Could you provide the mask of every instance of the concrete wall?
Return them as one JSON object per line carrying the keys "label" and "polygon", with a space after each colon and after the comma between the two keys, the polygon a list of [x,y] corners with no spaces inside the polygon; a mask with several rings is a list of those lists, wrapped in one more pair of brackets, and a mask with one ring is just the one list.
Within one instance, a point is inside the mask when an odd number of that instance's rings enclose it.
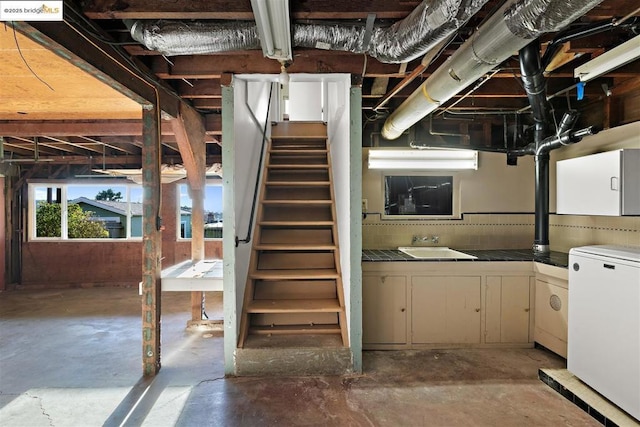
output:
{"label": "concrete wall", "polygon": [[438,245],[466,249],[530,248],[533,242],[534,210],[534,162],[532,156],[520,158],[517,166],[507,166],[505,154],[479,152],[479,168],[475,171],[447,172],[433,173],[443,175],[453,175],[458,182],[458,208],[461,215],[460,219],[431,220],[425,219],[382,219],[381,214],[384,210],[383,191],[383,171],[367,169],[368,149],[364,149],[362,159],[363,181],[363,198],[368,200],[368,213],[363,222],[363,249],[386,249],[410,245],[413,235],[437,235],[440,239]]}
{"label": "concrete wall", "polygon": [[[552,214],[550,218],[550,245],[552,250],[567,252],[573,247],[596,244],[635,245],[640,245],[640,217],[621,217],[599,216],[569,215],[560,215]],[[555,213],[556,207],[556,162],[560,160],[624,148],[640,148],[640,122],[635,122],[606,130],[595,135],[584,138],[580,143],[555,150],[551,153],[550,176],[550,211]],[[589,191],[585,188],[585,198]]]}
{"label": "concrete wall", "polygon": [[[137,286],[142,274],[142,241],[81,241],[36,241],[22,242],[22,282],[20,286],[26,288],[51,288],[101,286]],[[162,189],[162,217],[165,228],[163,232],[162,261],[163,268],[191,258],[191,241],[178,241],[176,237],[177,187],[173,184],[165,184]],[[205,241],[205,258],[222,258],[222,245],[220,241]]]}

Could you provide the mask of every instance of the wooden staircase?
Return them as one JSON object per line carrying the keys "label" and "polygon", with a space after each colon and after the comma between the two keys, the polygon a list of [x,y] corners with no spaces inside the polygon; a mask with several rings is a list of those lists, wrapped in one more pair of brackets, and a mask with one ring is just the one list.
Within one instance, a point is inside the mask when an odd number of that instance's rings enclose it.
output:
{"label": "wooden staircase", "polygon": [[326,129],[326,124],[313,122],[282,122],[272,126],[272,137],[267,151],[248,275],[245,291],[238,347],[243,348],[253,336],[286,337],[333,334],[339,337],[342,347],[348,347],[344,295],[341,276],[333,185]]}

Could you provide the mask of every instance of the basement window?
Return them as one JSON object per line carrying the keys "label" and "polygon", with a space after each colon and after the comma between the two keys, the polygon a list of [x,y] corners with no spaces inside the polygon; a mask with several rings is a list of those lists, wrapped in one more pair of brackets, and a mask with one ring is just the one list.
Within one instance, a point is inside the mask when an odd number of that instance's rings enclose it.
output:
{"label": "basement window", "polygon": [[32,183],[28,184],[29,200],[29,235],[31,239],[54,240],[91,239],[120,240],[142,238],[142,186],[135,184],[92,181],[88,183]]}
{"label": "basement window", "polygon": [[457,217],[456,191],[454,177],[450,175],[388,175],[383,177],[384,197],[384,216],[388,218],[452,218]]}
{"label": "basement window", "polygon": [[[222,184],[220,180],[208,180],[205,187],[204,210],[204,235],[205,239],[222,239],[223,226],[222,189]],[[191,219],[192,199],[190,196],[187,183],[178,185],[179,190],[178,207],[178,215],[180,227],[178,227],[178,239],[192,239]]]}

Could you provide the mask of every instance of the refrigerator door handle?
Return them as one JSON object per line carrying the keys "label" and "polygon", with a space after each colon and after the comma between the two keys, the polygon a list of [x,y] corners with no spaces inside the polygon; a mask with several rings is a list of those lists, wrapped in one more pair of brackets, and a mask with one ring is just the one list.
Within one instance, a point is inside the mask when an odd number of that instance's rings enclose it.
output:
{"label": "refrigerator door handle", "polygon": [[618,191],[618,177],[614,176],[610,178],[610,189],[613,191]]}

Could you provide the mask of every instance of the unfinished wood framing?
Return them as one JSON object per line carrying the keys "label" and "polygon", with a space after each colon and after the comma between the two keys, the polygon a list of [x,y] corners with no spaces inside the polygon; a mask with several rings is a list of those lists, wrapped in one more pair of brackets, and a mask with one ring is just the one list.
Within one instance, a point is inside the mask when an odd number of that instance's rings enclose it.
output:
{"label": "unfinished wood framing", "polygon": [[143,177],[143,249],[142,282],[142,338],[143,376],[154,376],[161,368],[160,354],[160,347],[161,329],[160,325],[161,311],[161,266],[162,242],[159,224],[159,217],[161,197],[159,122],[159,115],[157,109],[145,107],[143,111],[143,140],[142,155]]}

